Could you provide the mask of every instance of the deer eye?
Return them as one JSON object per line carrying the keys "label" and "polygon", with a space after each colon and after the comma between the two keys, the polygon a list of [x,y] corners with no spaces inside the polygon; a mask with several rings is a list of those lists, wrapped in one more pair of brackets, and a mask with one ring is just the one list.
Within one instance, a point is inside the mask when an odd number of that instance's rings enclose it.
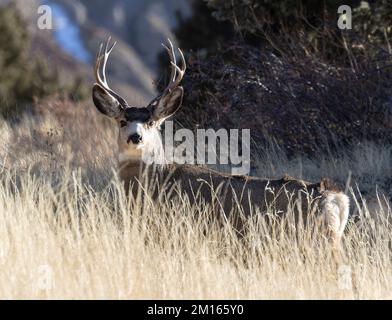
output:
{"label": "deer eye", "polygon": [[127,122],[123,120],[121,121],[120,122],[120,127],[124,127],[127,126]]}
{"label": "deer eye", "polygon": [[154,121],[150,121],[146,124],[150,127],[152,127],[156,124],[155,123]]}

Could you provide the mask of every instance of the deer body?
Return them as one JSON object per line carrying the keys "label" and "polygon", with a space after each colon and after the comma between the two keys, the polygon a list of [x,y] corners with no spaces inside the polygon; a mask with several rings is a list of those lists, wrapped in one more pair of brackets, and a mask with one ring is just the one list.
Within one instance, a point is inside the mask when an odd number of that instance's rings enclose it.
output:
{"label": "deer body", "polygon": [[[231,219],[237,230],[242,227],[242,218],[246,218],[258,209],[260,212],[274,214],[278,217],[283,217],[288,211],[294,213],[294,219],[297,222],[301,220],[306,226],[308,220],[324,222],[328,236],[335,242],[339,241],[343,234],[348,217],[349,203],[348,197],[330,185],[328,180],[323,180],[317,183],[313,183],[287,176],[280,179],[271,179],[241,175],[232,175],[223,173],[203,167],[187,164],[167,164],[162,166],[149,168],[140,157],[138,161],[134,158],[128,160],[121,158],[119,174],[127,190],[131,189],[131,193],[135,198],[143,181],[156,182],[168,191],[174,184],[185,193],[191,202],[203,201],[215,207],[215,212],[219,212]],[[233,208],[241,208],[242,217],[231,217]],[[148,171],[147,177],[142,174]],[[159,197],[155,193],[155,198]]]}
{"label": "deer body", "polygon": [[[169,193],[170,188],[175,184],[188,195],[190,201],[202,200],[228,215],[232,212],[233,207],[240,207],[242,212],[246,216],[251,214],[257,207],[262,214],[273,208],[278,215],[283,215],[290,210],[295,213],[296,220],[302,219],[306,223],[309,214],[317,215],[323,218],[328,234],[335,242],[341,238],[348,218],[349,202],[347,195],[330,186],[325,179],[317,183],[312,183],[289,177],[275,180],[241,175],[231,175],[222,173],[202,167],[188,164],[183,165],[167,164],[161,160],[159,165],[146,164],[145,156],[150,154],[164,158],[163,146],[159,130],[162,123],[179,109],[182,103],[183,90],[179,84],[186,70],[184,56],[178,48],[182,62],[182,69],[177,65],[173,46],[169,40],[170,48],[166,47],[171,60],[171,80],[167,88],[146,107],[140,108],[130,107],[125,100],[111,89],[107,83],[105,73],[107,59],[114,46],[109,49],[109,40],[102,56],[102,45],[96,61],[95,74],[97,82],[93,88],[93,100],[98,110],[102,113],[115,119],[119,126],[119,173],[127,189],[131,187],[132,194],[136,193],[145,179],[143,173],[148,172],[147,179],[151,181],[157,178],[163,186],[163,192]],[[99,70],[103,63],[102,79]]]}

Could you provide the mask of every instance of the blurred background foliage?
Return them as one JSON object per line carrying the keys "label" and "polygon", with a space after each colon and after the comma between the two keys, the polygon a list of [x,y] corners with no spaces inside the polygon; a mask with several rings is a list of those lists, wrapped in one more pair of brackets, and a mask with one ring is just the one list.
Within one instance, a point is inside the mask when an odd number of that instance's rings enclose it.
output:
{"label": "blurred background foliage", "polygon": [[[279,53],[302,55],[316,55],[330,61],[346,63],[350,62],[352,51],[357,55],[378,54],[380,49],[388,49],[388,53],[391,54],[390,40],[392,33],[392,2],[385,0],[371,2],[352,0],[337,1],[333,0],[316,1],[310,0],[285,0],[281,1],[267,0],[206,0],[200,1],[193,1],[193,16],[185,20],[180,17],[180,24],[176,32],[182,46],[188,49],[197,49],[215,47],[217,43],[231,39],[249,44],[268,44]],[[340,30],[337,26],[338,17],[337,8],[341,5],[348,5],[352,8],[353,20],[353,30]],[[375,45],[378,50],[372,50]]]}
{"label": "blurred background foliage", "polygon": [[87,92],[82,80],[79,79],[65,87],[61,86],[57,69],[49,65],[44,56],[39,57],[30,55],[29,50],[31,42],[25,21],[22,18],[19,12],[13,4],[0,8],[0,97],[1,101],[0,106],[0,114],[5,117],[15,117],[23,111],[32,110],[31,106],[37,100],[57,94],[70,95],[76,99],[85,98]]}
{"label": "blurred background foliage", "polygon": [[[184,84],[186,94],[183,109],[177,118],[181,126],[197,128],[201,127],[250,128],[254,142],[259,147],[273,142],[292,156],[303,154],[313,156],[320,152],[334,152],[340,148],[368,141],[384,144],[392,142],[392,60],[391,51],[392,2],[385,0],[370,2],[363,1],[261,0],[207,0],[193,2],[193,15],[185,20],[179,15],[179,25],[175,32],[180,45],[188,54],[188,69]],[[342,30],[338,28],[338,7],[343,4],[352,6],[352,30]],[[162,72],[167,69],[167,57],[161,59]]]}

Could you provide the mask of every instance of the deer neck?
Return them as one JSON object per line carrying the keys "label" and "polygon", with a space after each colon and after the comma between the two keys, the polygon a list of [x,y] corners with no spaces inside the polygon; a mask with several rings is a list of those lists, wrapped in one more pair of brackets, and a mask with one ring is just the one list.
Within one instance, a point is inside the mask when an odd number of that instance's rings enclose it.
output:
{"label": "deer neck", "polygon": [[122,179],[129,178],[138,178],[141,171],[143,167],[142,155],[140,151],[135,149],[127,148],[122,148],[120,147],[118,160],[119,164],[120,176]]}

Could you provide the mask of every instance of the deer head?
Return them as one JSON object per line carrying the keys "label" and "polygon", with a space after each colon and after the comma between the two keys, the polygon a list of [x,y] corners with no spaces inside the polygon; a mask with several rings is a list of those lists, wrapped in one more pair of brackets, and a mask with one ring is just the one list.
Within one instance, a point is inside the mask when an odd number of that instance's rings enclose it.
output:
{"label": "deer head", "polygon": [[185,73],[186,67],[186,63],[182,51],[178,49],[181,59],[181,69],[177,64],[173,44],[169,40],[169,47],[164,45],[170,57],[171,69],[170,81],[166,88],[146,106],[142,107],[131,107],[122,97],[109,87],[106,76],[106,67],[109,56],[117,42],[114,42],[110,47],[110,37],[106,44],[105,48],[101,45],[96,59],[94,71],[96,80],[92,92],[94,104],[101,113],[116,120],[120,130],[119,139],[120,147],[140,150],[144,148],[149,144],[156,143],[156,141],[152,141],[159,131],[161,125],[166,119],[175,114],[182,104],[183,88],[179,85]]}

